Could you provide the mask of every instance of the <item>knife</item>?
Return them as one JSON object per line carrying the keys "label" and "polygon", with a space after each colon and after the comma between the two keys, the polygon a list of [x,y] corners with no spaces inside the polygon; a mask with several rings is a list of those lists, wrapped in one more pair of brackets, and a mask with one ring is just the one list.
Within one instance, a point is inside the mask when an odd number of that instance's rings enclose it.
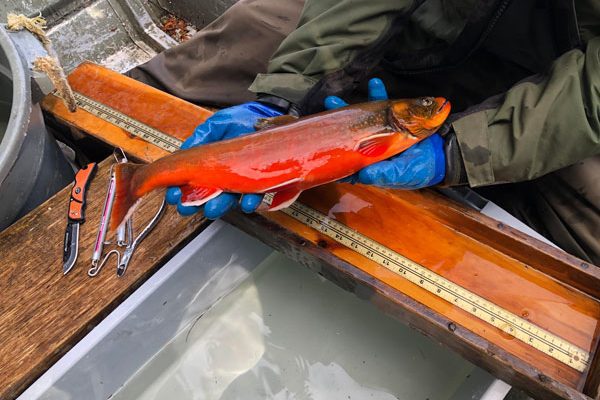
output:
{"label": "knife", "polygon": [[92,162],[79,170],[76,175],[74,184],[70,196],[68,212],[68,221],[65,233],[63,253],[63,273],[66,275],[72,268],[76,261],[78,253],[79,229],[81,224],[85,223],[85,217],[84,213],[85,209],[87,189],[97,167],[96,163]]}

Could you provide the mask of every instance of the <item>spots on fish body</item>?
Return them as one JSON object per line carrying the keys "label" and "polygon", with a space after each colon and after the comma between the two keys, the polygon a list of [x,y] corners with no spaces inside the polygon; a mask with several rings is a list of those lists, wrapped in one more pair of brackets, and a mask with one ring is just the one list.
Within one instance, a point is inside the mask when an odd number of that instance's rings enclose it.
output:
{"label": "spots on fish body", "polygon": [[387,110],[383,110],[376,113],[372,113],[367,115],[359,120],[355,123],[351,125],[350,129],[357,131],[369,131],[375,127],[380,128],[388,125],[387,116]]}

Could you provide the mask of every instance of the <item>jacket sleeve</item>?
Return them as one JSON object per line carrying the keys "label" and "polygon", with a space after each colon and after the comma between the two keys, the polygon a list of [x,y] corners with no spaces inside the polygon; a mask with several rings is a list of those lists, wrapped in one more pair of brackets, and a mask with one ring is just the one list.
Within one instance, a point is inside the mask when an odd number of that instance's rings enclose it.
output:
{"label": "jacket sleeve", "polygon": [[296,104],[300,102],[306,94],[324,75],[342,68],[353,60],[357,54],[375,43],[391,28],[394,18],[400,13],[407,12],[413,4],[413,0],[307,0],[304,7],[298,26],[282,43],[269,62],[267,73],[258,75],[249,90],[256,93],[278,96]]}
{"label": "jacket sleeve", "polygon": [[553,63],[548,73],[517,84],[491,106],[484,104],[480,109],[468,110],[452,123],[470,186],[479,186],[501,183],[529,180],[570,165],[591,156],[600,154],[600,36],[588,41],[585,52],[575,49],[564,54]]}

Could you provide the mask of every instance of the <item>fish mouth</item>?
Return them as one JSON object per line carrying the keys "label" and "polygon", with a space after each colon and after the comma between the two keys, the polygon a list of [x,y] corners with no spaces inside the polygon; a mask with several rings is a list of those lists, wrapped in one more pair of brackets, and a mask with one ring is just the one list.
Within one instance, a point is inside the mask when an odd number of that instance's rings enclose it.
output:
{"label": "fish mouth", "polygon": [[436,113],[432,117],[429,122],[430,127],[438,127],[442,125],[445,121],[449,115],[451,110],[451,103],[446,99],[442,97],[436,97],[434,101],[435,101],[438,106]]}
{"label": "fish mouth", "polygon": [[436,114],[443,111],[443,110],[447,105],[449,106],[450,104],[448,100],[444,99],[443,98],[443,102],[438,109],[436,113]]}

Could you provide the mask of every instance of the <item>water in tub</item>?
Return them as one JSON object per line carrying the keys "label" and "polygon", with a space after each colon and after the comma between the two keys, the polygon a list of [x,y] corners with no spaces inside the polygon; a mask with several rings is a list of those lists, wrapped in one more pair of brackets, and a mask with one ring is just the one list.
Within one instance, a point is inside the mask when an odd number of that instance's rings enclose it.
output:
{"label": "water in tub", "polygon": [[423,336],[377,310],[374,306],[343,290],[304,267],[275,252],[240,287],[217,303],[191,326],[181,332],[145,365],[111,400],[140,399],[313,399],[317,400],[380,399],[432,400],[449,399],[475,367],[455,354],[442,348]]}

